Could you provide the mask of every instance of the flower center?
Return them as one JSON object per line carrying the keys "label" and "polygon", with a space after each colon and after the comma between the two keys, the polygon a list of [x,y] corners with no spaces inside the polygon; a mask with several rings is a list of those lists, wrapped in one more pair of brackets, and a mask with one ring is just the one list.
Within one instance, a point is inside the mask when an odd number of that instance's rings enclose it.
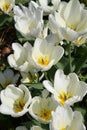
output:
{"label": "flower center", "polygon": [[38,59],[38,64],[43,65],[41,66],[45,66],[49,64],[49,60],[48,57],[44,56],[40,56]]}
{"label": "flower center", "polygon": [[40,117],[44,119],[44,120],[48,120],[51,119],[51,110],[42,110],[44,111],[40,111]]}
{"label": "flower center", "polygon": [[7,3],[3,3],[2,8],[3,6],[3,10],[7,11],[9,9],[9,5]]}
{"label": "flower center", "polygon": [[62,128],[61,130],[66,130],[66,128]]}
{"label": "flower center", "polygon": [[13,110],[14,108],[14,112],[17,112],[15,113],[20,112],[23,110],[25,103],[26,102],[19,98],[15,101],[14,105]]}
{"label": "flower center", "polygon": [[73,30],[77,29],[73,26],[75,25],[68,25],[68,29],[69,28]]}
{"label": "flower center", "polygon": [[62,105],[64,105],[66,100],[72,97],[71,96],[70,94],[65,92],[61,92],[61,93],[58,98],[58,99]]}

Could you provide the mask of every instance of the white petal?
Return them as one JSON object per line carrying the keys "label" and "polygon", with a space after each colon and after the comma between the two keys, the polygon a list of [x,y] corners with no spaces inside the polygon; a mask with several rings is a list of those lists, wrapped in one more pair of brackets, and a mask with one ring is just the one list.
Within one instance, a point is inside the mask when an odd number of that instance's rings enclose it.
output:
{"label": "white petal", "polygon": [[70,127],[70,130],[84,130],[83,125],[82,121],[83,123],[83,118],[80,112],[76,111],[75,110],[73,120]]}
{"label": "white petal", "polygon": [[84,31],[82,30],[87,30],[87,21],[86,23],[87,19],[87,10],[82,10],[81,14],[82,12],[82,14],[80,22],[77,26],[76,31],[79,32]]}
{"label": "white petal", "polygon": [[12,47],[14,51],[14,56],[17,61],[20,57],[22,53],[23,47],[18,43],[14,43],[13,42]]}
{"label": "white petal", "polygon": [[45,87],[49,92],[54,93],[55,91],[53,87],[51,82],[47,80],[43,81],[44,88]]}
{"label": "white petal", "polygon": [[67,91],[67,86],[68,88],[69,82],[70,82],[68,77],[64,74],[62,70],[61,71],[60,69],[56,71],[54,81],[54,87],[56,92],[59,93],[62,91],[66,91],[65,92]]}
{"label": "white petal", "polygon": [[76,93],[77,94],[81,97],[81,101],[82,99],[87,93],[87,84],[85,82],[81,81],[79,81],[79,83]]}
{"label": "white petal", "polygon": [[39,0],[40,5],[43,6],[47,6],[48,4],[48,0]]}
{"label": "white petal", "polygon": [[64,49],[60,46],[56,46],[53,50],[53,52],[51,56],[52,57],[50,58],[55,60],[54,64],[55,64],[60,60],[64,53]]}
{"label": "white petal", "polygon": [[75,25],[73,26],[77,25],[80,20],[81,16],[81,6],[78,0],[70,0],[66,7],[65,11],[64,12],[64,17],[66,21],[67,25]]}
{"label": "white petal", "polygon": [[67,76],[69,76],[70,80],[68,91],[72,94],[70,95],[74,95],[76,90],[78,89],[79,81],[78,77],[75,73],[71,73]]}
{"label": "white petal", "polygon": [[8,59],[8,63],[9,63],[11,67],[17,68],[17,66],[16,62],[14,58],[14,55],[12,54],[10,54],[7,59]]}

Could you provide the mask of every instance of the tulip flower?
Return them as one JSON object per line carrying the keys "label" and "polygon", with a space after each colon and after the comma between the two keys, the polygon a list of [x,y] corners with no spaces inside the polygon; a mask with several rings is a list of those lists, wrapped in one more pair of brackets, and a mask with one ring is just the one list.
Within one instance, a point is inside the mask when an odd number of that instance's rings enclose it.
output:
{"label": "tulip flower", "polygon": [[10,12],[13,8],[15,4],[15,0],[0,0],[0,8],[4,13],[9,14]]}
{"label": "tulip flower", "polygon": [[11,115],[13,117],[18,117],[23,116],[27,111],[28,113],[28,107],[31,101],[31,94],[27,87],[25,85],[21,84],[17,87],[16,87],[12,84],[11,84],[6,87],[7,88],[1,91],[1,96],[0,94],[1,98],[0,113],[7,115]]}
{"label": "tulip flower", "polygon": [[55,33],[61,35],[62,38],[68,41],[73,41],[71,42],[75,43],[76,46],[80,46],[81,44],[85,43],[87,38],[86,39],[87,33],[87,10],[85,10],[78,0],[71,0],[67,3],[63,3],[61,7],[60,7],[58,12],[54,12],[56,13],[53,15],[51,14],[49,17],[49,27],[53,33]]}
{"label": "tulip flower", "polygon": [[58,69],[55,74],[54,81],[54,88],[52,84],[49,80],[47,80],[43,81],[43,84],[46,89],[53,94],[56,101],[62,105],[72,105],[76,102],[81,101],[83,98],[87,93],[87,84],[85,82],[81,81],[79,81],[78,76],[74,73],[70,73],[69,75],[65,75],[63,71],[63,70]]}

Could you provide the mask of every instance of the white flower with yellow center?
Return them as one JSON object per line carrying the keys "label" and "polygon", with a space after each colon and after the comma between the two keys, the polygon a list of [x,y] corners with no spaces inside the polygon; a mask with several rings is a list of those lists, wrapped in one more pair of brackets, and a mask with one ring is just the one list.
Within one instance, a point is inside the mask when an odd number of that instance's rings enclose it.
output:
{"label": "white flower with yellow center", "polygon": [[7,88],[1,91],[1,96],[0,94],[1,98],[0,113],[8,115],[11,115],[13,117],[18,117],[23,116],[27,111],[28,113],[28,107],[31,101],[31,96],[30,92],[26,86],[22,84],[17,87],[16,87],[12,84],[11,84],[6,87]]}
{"label": "white flower with yellow center", "polygon": [[41,9],[31,2],[30,1],[29,6],[28,8],[22,5],[19,6],[15,6],[14,9],[14,13],[15,27],[22,35],[28,39],[29,39],[37,37],[40,33],[43,27],[43,18],[42,20],[43,15],[43,11]]}
{"label": "white flower with yellow center", "polygon": [[76,111],[74,113],[70,107],[64,107],[58,106],[55,112],[52,112],[52,119],[50,125],[50,130],[86,130],[86,128],[83,123],[83,118],[80,112]]}
{"label": "white flower with yellow center", "polygon": [[15,0],[0,0],[0,9],[4,12],[8,14],[9,12],[10,14],[10,12],[14,6],[15,4]]}
{"label": "white flower with yellow center", "polygon": [[13,71],[11,69],[8,69],[4,70],[4,72],[0,72],[0,84],[1,84],[3,88],[5,88],[10,84],[16,84],[17,81],[20,75],[18,74],[15,75]]}
{"label": "white flower with yellow center", "polygon": [[[32,46],[27,42],[25,43],[24,43],[23,47],[21,44],[17,43],[13,43],[12,46],[13,51],[14,51],[12,55],[11,53],[8,57],[8,62],[12,68],[13,68],[22,72],[27,72],[31,70],[33,66],[33,63],[31,57],[31,52]],[[29,58],[30,56],[30,60]]]}
{"label": "white flower with yellow center", "polygon": [[85,35],[86,37],[87,32],[87,10],[84,9],[78,0],[71,0],[67,3],[61,5],[63,6],[60,7],[58,12],[55,12],[55,15],[50,15],[49,18],[49,27],[54,34],[54,30],[57,33],[61,34],[64,40],[65,38],[68,41],[75,41],[75,45],[79,46],[86,41],[86,38],[84,40]]}
{"label": "white flower with yellow center", "polygon": [[33,59],[36,64],[36,65],[39,70],[44,71],[48,70],[55,64],[60,60],[64,53],[64,49],[60,46],[54,46],[50,43],[48,43],[46,39],[42,39],[38,38],[35,40],[34,48],[33,46],[32,53],[32,57]]}
{"label": "white flower with yellow center", "polygon": [[38,121],[45,124],[49,123],[52,117],[51,114],[51,112],[55,110],[58,104],[57,105],[57,101],[56,103],[55,100],[51,97],[47,97],[46,91],[45,89],[43,93],[44,95],[42,97],[38,96],[39,97],[34,97],[32,100],[32,102],[29,108],[29,112],[33,118],[34,118]]}
{"label": "white flower with yellow center", "polygon": [[56,71],[54,81],[54,87],[53,87],[51,82],[47,80],[43,81],[43,84],[47,90],[51,92],[54,96],[55,100],[56,100],[62,105],[72,105],[76,102],[81,101],[83,98],[87,93],[87,84],[85,82],[81,81],[80,82],[77,76],[75,73],[70,73],[69,75],[65,75],[62,70],[61,71],[60,69]]}

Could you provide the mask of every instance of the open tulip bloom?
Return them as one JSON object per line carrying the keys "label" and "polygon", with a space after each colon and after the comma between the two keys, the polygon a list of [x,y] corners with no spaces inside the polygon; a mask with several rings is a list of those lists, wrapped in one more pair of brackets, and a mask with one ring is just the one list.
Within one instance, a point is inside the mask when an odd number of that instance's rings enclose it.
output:
{"label": "open tulip bloom", "polygon": [[33,118],[34,118],[38,121],[44,124],[48,124],[52,118],[51,113],[52,111],[56,111],[55,110],[58,105],[56,101],[51,97],[47,97],[46,92],[45,90],[44,93],[43,97],[37,96],[32,99],[32,102],[29,108],[29,112]]}
{"label": "open tulip bloom", "polygon": [[34,46],[32,50],[32,57],[38,69],[42,71],[47,71],[48,70],[59,61],[62,57],[64,53],[64,51],[63,47],[59,46],[53,46],[50,42],[49,44],[47,40],[46,39],[45,37],[45,39],[37,38],[35,41]]}
{"label": "open tulip bloom", "polygon": [[87,35],[87,10],[84,9],[78,0],[70,0],[67,4],[63,4],[66,6],[61,6],[61,9],[60,7],[57,13],[56,11],[54,15],[50,14],[52,15],[49,15],[49,27],[54,34],[54,30],[55,32],[56,33],[60,33],[62,35],[63,39],[66,39],[67,41],[71,41],[75,43],[75,45],[79,46],[84,43],[86,42],[87,38],[86,39]]}
{"label": "open tulip bloom", "polygon": [[85,82],[81,81],[80,82],[76,74],[74,73],[70,73],[69,75],[65,75],[63,71],[59,69],[59,70],[56,71],[54,79],[54,88],[52,84],[49,80],[47,80],[43,81],[43,84],[46,89],[54,95],[55,100],[57,100],[59,104],[60,103],[62,105],[72,105],[76,102],[81,101],[83,98],[87,93],[87,84]]}
{"label": "open tulip bloom", "polygon": [[38,6],[37,8],[33,2],[32,1],[29,5],[29,8],[26,7],[22,5],[18,6],[15,6],[14,9],[14,15],[15,13],[14,17],[15,23],[15,27],[22,35],[28,39],[31,39],[37,37],[40,33],[43,27],[43,19],[42,21],[43,12]]}
{"label": "open tulip bloom", "polygon": [[7,88],[1,91],[1,96],[0,94],[1,98],[0,113],[6,114],[7,115],[11,115],[13,117],[18,117],[23,116],[27,111],[28,113],[28,106],[30,105],[31,99],[31,94],[27,87],[26,86],[22,84],[17,87],[16,87],[12,84],[11,84],[6,87]]}
{"label": "open tulip bloom", "polygon": [[13,8],[15,4],[15,0],[0,0],[0,9],[4,12],[8,14],[10,13],[10,12]]}
{"label": "open tulip bloom", "polygon": [[58,106],[55,112],[52,112],[52,120],[50,124],[50,130],[86,130],[86,129],[83,123],[83,118],[80,112],[76,111],[73,112],[71,108],[70,107],[66,107]]}

